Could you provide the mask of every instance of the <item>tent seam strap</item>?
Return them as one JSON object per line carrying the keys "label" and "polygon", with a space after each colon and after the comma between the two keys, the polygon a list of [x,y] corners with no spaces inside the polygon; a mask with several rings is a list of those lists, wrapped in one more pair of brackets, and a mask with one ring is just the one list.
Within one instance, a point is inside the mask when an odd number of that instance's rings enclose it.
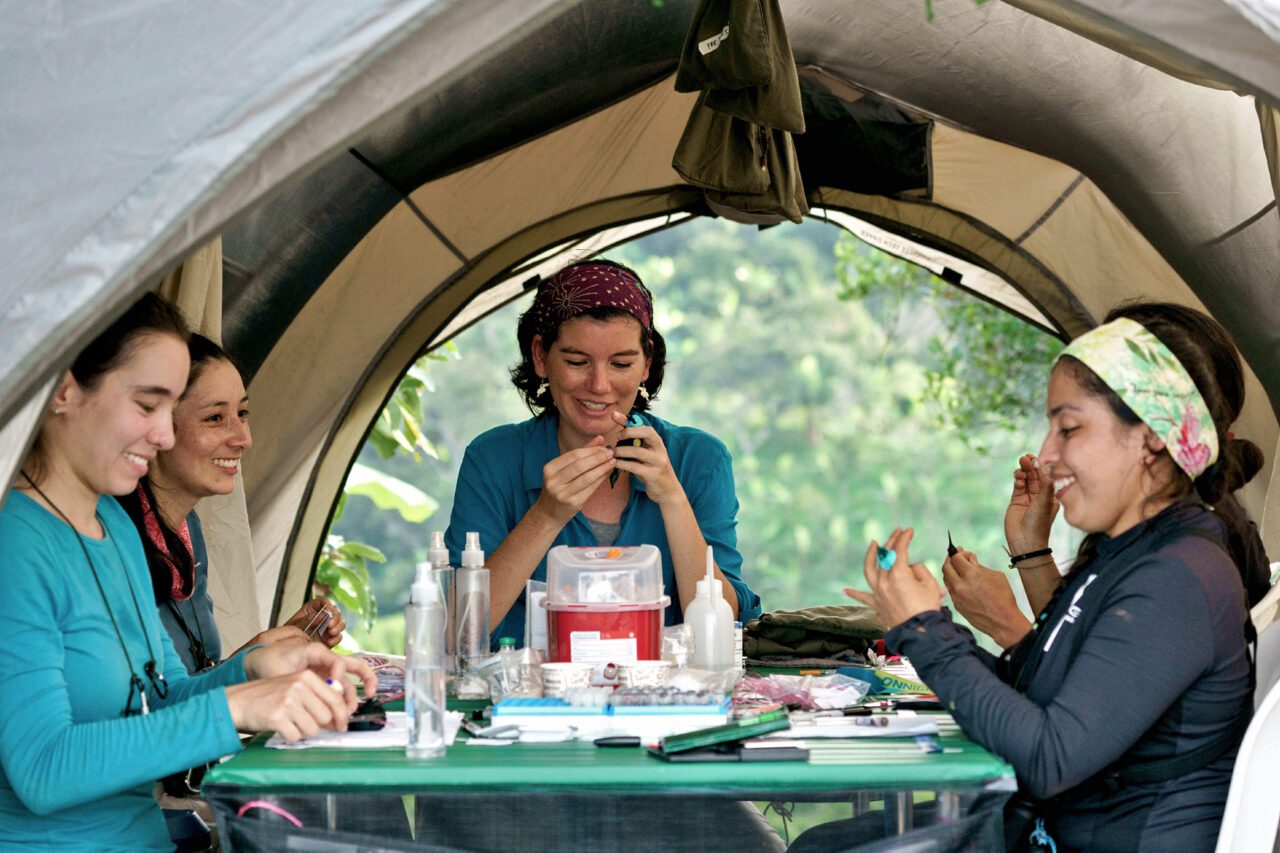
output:
{"label": "tent seam strap", "polygon": [[1076,177],[1028,228],[1014,240],[1014,243],[1020,245],[1026,240],[1047,221],[1065,201],[1080,185],[1084,180],[1084,174],[1078,173]]}
{"label": "tent seam strap", "polygon": [[436,226],[416,204],[407,192],[400,187],[387,175],[353,146],[348,151],[377,177],[394,190],[401,199],[432,234],[453,254],[465,265],[470,263],[470,259]]}

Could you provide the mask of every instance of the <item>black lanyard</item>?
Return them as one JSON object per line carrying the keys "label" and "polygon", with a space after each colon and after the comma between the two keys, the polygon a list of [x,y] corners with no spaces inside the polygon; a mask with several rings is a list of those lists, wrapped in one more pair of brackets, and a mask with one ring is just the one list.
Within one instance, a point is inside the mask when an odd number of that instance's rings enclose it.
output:
{"label": "black lanyard", "polygon": [[[129,690],[122,716],[130,715],[135,691],[139,697],[140,711],[144,716],[150,712],[145,686],[135,667],[98,573],[82,534],[62,511],[35,483],[24,470],[22,474],[32,488],[54,511],[57,516],[71,528],[87,562],[130,672]],[[130,594],[150,659],[144,664],[143,671],[159,699],[167,698],[168,686],[163,673],[158,670],[155,657],[137,597],[128,574],[128,570],[115,538],[111,536],[103,519],[95,510],[95,518],[102,528],[105,537],[110,540],[115,551]]]}

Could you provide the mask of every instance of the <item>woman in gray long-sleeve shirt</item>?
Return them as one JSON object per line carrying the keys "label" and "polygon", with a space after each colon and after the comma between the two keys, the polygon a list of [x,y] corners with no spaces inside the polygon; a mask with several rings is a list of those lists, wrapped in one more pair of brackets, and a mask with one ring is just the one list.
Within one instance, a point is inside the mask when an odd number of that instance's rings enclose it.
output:
{"label": "woman in gray long-sleeve shirt", "polygon": [[[1240,738],[1251,707],[1251,671],[1246,649],[1247,612],[1239,572],[1222,545],[1226,534],[1220,521],[1196,498],[1232,486],[1239,457],[1227,433],[1229,408],[1221,389],[1241,373],[1239,358],[1222,329],[1200,313],[1175,306],[1154,306],[1141,321],[1120,318],[1076,339],[1059,358],[1050,378],[1047,407],[1050,429],[1039,457],[1069,523],[1088,533],[1072,569],[1043,606],[1030,632],[999,660],[984,652],[941,606],[941,590],[925,568],[908,560],[911,530],[897,530],[884,545],[893,551],[893,569],[880,569],[874,542],[864,563],[872,593],[854,596],[876,607],[889,631],[889,648],[906,655],[970,736],[1013,764],[1034,817],[1027,827],[1041,843],[1051,838],[1057,850],[1211,850],[1214,846]],[[1013,566],[1044,557],[1039,548],[1012,555]]]}

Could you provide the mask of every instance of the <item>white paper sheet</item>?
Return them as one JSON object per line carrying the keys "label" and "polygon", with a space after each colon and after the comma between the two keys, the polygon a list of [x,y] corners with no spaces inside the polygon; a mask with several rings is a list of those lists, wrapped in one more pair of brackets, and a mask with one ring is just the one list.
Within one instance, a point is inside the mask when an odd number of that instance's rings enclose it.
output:
{"label": "white paper sheet", "polygon": [[[408,740],[407,717],[404,712],[390,711],[386,713],[387,723],[383,729],[376,731],[358,731],[340,732],[323,730],[313,737],[291,743],[287,741],[278,734],[274,734],[266,743],[266,747],[280,749],[332,748],[406,748]],[[445,723],[446,745],[453,745],[463,717],[461,712],[447,711]]]}

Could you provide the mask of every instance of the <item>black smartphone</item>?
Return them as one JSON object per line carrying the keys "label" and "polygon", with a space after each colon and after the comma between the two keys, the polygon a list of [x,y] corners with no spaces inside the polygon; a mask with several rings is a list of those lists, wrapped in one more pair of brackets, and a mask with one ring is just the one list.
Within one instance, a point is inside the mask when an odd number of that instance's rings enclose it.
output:
{"label": "black smartphone", "polygon": [[375,731],[383,729],[386,724],[386,713],[382,704],[374,698],[368,698],[361,702],[348,721],[347,731]]}

